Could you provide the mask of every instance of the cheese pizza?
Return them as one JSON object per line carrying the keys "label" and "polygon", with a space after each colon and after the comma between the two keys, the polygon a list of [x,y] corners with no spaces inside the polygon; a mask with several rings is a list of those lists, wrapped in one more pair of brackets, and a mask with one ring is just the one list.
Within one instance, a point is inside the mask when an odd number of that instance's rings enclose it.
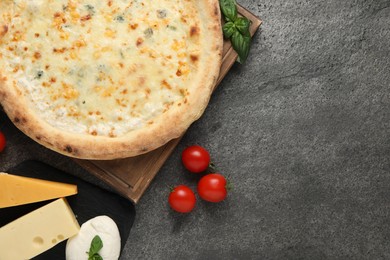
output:
{"label": "cheese pizza", "polygon": [[199,118],[207,105],[218,75],[221,63],[222,41],[219,4],[217,0],[103,0],[1,0],[0,5],[0,102],[13,123],[26,134],[44,146],[68,156],[86,159],[112,159],[138,155],[153,150],[184,133],[190,124]]}

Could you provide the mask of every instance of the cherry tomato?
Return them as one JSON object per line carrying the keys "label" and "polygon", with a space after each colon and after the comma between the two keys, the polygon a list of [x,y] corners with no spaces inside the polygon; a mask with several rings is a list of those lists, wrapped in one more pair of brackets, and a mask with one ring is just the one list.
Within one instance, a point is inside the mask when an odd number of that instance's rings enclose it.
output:
{"label": "cherry tomato", "polygon": [[6,140],[4,135],[1,131],[0,133],[0,151],[1,153],[4,149],[6,145]]}
{"label": "cherry tomato", "polygon": [[187,213],[192,211],[195,206],[196,202],[195,194],[194,193],[190,188],[184,185],[180,185],[176,187],[175,187],[171,193],[170,194],[168,200],[170,207],[174,210],[181,213]]}
{"label": "cherry tomato", "polygon": [[194,145],[186,148],[182,153],[182,161],[186,169],[194,173],[199,173],[204,171],[209,167],[210,161],[210,156],[208,151],[202,147],[198,145]]}
{"label": "cherry tomato", "polygon": [[211,202],[219,202],[225,199],[227,195],[227,182],[225,178],[225,177],[218,173],[211,173],[213,174],[209,174],[202,177],[199,182],[197,188],[199,196],[204,200]]}

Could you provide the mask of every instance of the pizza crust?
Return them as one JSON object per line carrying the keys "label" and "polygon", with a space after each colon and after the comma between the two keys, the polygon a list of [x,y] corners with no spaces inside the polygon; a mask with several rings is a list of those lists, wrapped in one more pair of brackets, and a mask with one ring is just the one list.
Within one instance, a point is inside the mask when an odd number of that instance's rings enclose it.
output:
{"label": "pizza crust", "polygon": [[[113,137],[75,133],[65,131],[53,126],[42,119],[30,106],[30,102],[22,92],[13,83],[11,76],[1,72],[0,79],[0,101],[5,111],[13,123],[22,131],[37,142],[50,149],[67,156],[84,159],[98,159],[102,160],[122,158],[134,156],[151,151],[182,135],[190,125],[202,115],[209,101],[213,88],[216,83],[221,63],[223,39],[221,29],[219,4],[217,0],[197,0],[197,7],[201,16],[198,32],[195,28],[191,33],[198,34],[201,51],[197,76],[192,82],[191,92],[186,101],[179,106],[173,106],[165,113],[153,118],[153,122],[145,127],[139,128],[117,137]],[[5,29],[7,24],[0,25]]]}

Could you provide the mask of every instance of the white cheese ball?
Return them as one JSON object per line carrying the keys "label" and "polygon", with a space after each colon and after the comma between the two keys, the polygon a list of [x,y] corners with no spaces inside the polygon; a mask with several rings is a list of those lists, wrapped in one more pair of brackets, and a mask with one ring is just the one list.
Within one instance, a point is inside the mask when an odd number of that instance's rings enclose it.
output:
{"label": "white cheese ball", "polygon": [[118,228],[115,222],[110,218],[106,216],[99,216],[89,220],[82,225],[78,234],[68,239],[66,247],[66,260],[88,260],[88,254],[85,252],[88,252],[90,248],[91,242],[96,235],[100,237],[103,243],[103,248],[98,252],[101,257],[105,260],[116,260],[119,258],[121,245],[121,240]]}

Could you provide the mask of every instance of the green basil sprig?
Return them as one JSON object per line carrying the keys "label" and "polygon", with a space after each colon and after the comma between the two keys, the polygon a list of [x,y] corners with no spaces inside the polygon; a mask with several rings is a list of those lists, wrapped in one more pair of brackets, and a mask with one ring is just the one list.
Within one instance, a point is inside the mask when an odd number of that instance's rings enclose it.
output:
{"label": "green basil sprig", "polygon": [[101,239],[98,235],[96,235],[91,242],[91,244],[88,254],[88,260],[103,260],[103,259],[98,253],[102,248],[103,247],[103,243]]}
{"label": "green basil sprig", "polygon": [[224,17],[225,23],[223,27],[223,33],[225,38],[230,39],[234,50],[238,53],[238,57],[237,61],[240,63],[244,63],[248,56],[251,42],[251,38],[249,29],[250,25],[250,21],[245,17],[239,17],[237,14],[237,9],[235,0],[219,0],[221,10]]}

